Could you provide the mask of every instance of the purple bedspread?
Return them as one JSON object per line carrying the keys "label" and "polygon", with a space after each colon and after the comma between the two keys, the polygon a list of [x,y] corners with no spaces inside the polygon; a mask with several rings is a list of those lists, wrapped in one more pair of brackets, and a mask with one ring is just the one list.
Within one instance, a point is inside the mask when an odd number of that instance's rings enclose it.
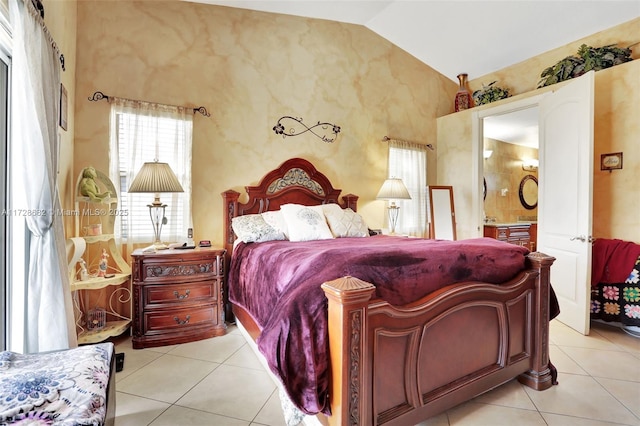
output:
{"label": "purple bedspread", "polygon": [[239,244],[234,251],[229,272],[229,297],[231,302],[242,307],[251,314],[262,331],[257,342],[271,369],[281,380],[291,399],[304,413],[311,414],[322,412],[329,415],[328,389],[329,385],[327,315],[327,300],[321,287],[322,283],[350,275],[376,285],[376,295],[394,305],[403,305],[417,300],[431,292],[449,284],[465,281],[478,281],[490,283],[501,283],[511,279],[524,268],[527,249],[488,238],[453,241],[431,240],[385,236],[367,238],[348,238],[303,242],[276,241],[257,243]]}

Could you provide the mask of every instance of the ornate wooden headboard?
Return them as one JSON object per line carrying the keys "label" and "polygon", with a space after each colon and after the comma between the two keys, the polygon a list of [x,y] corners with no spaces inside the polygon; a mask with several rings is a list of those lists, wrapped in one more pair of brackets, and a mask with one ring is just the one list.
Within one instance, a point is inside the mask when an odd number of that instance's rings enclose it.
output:
{"label": "ornate wooden headboard", "polygon": [[293,158],[284,162],[277,168],[267,173],[257,186],[245,186],[249,199],[246,203],[238,203],[239,192],[233,190],[223,191],[224,243],[228,254],[230,254],[236,237],[231,226],[232,219],[237,216],[260,213],[279,209],[282,204],[293,203],[307,205],[316,205],[332,203],[338,203],[344,208],[350,208],[356,212],[358,196],[351,194],[344,195],[340,203],[340,189],[335,189],[327,177],[316,169],[309,161],[301,158]]}

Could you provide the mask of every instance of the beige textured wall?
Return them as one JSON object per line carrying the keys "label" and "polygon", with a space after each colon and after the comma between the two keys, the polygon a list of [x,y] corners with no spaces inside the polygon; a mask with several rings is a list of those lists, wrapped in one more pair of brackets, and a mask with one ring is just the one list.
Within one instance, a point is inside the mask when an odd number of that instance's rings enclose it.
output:
{"label": "beige textured wall", "polygon": [[[67,91],[68,108],[67,113],[67,131],[58,126],[60,138],[60,157],[58,183],[62,208],[66,210],[75,210],[74,197],[74,190],[76,177],[74,173],[74,162],[75,114],[76,60],[76,31],[77,9],[75,1],[66,1],[44,0],[43,4],[45,11],[45,23],[64,57],[65,61],[65,71],[61,71],[61,81]],[[74,230],[74,216],[63,216],[66,236],[73,236]]]}
{"label": "beige textured wall", "polygon": [[[616,238],[640,242],[639,192],[636,177],[640,159],[640,146],[637,141],[640,130],[640,105],[637,101],[640,97],[640,61],[635,60],[630,62],[600,71],[595,74],[594,127],[594,181],[593,236],[597,238]],[[437,118],[438,146],[437,184],[454,185],[459,238],[466,238],[477,235],[471,225],[472,192],[477,190],[472,187],[472,115],[477,111],[514,102],[552,90],[554,86],[518,93],[512,98]],[[534,88],[542,69],[575,52],[582,43],[594,46],[616,44],[616,40],[621,40],[620,46],[632,45],[630,39],[640,34],[640,18],[610,29],[500,71],[499,75],[504,77],[505,87]],[[624,152],[624,169],[610,173],[600,171],[600,155],[609,152]],[[634,46],[632,57],[639,58],[638,46]],[[489,82],[495,80],[493,76],[482,81]]]}
{"label": "beige textured wall", "polygon": [[464,239],[479,236],[479,230],[473,229],[471,221],[473,193],[476,189],[472,187],[473,158],[472,153],[472,109],[451,114],[437,119],[437,138],[438,142],[437,159],[438,164],[437,171],[437,179],[435,184],[452,186],[453,190],[456,221],[456,233],[457,239]]}
{"label": "beige textured wall", "polygon": [[[212,117],[194,116],[193,151],[193,214],[195,239],[210,239],[219,245],[222,241],[220,193],[230,188],[241,191],[246,184],[253,184],[269,170],[291,157],[303,157],[310,160],[344,192],[360,195],[359,210],[371,227],[382,227],[385,211],[383,202],[374,199],[386,175],[387,147],[380,139],[385,135],[425,143],[436,143],[436,118],[451,111],[456,84],[364,27],[333,22],[184,2],[112,2],[78,2],[78,50],[75,144],[75,172],[90,164],[102,170],[108,169],[109,106],[107,102],[89,102],[86,98],[98,89],[108,95],[179,105],[206,106]],[[306,123],[328,121],[341,126],[342,131],[334,144],[325,143],[308,134],[284,139],[271,131],[277,120],[284,115],[302,117]],[[431,174],[435,179],[435,156],[431,156]]]}
{"label": "beige textured wall", "polygon": [[[595,74],[595,107],[594,154],[593,211],[593,235],[597,238],[617,238],[640,243],[640,187],[638,178],[640,169],[640,88],[640,60],[636,60]],[[623,151],[623,170],[600,171],[601,154]]]}

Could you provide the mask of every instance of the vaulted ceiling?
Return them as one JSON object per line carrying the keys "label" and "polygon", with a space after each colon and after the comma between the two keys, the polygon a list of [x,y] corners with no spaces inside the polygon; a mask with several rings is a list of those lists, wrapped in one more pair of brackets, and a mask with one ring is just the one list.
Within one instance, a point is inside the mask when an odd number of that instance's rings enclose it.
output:
{"label": "vaulted ceiling", "polygon": [[529,58],[633,19],[640,16],[640,0],[574,0],[570,1],[540,0],[535,1],[517,0],[488,1],[484,0],[466,1],[438,0],[245,0],[188,0],[198,2],[359,24],[365,26],[414,56],[437,71],[455,81],[458,73],[467,72],[470,79],[478,78]]}

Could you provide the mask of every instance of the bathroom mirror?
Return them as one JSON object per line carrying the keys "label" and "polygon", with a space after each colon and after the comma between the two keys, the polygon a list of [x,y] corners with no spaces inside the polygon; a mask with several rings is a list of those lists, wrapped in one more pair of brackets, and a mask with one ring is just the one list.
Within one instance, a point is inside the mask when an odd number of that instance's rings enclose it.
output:
{"label": "bathroom mirror", "polygon": [[428,196],[429,228],[430,238],[435,239],[452,240],[456,240],[456,232],[455,213],[453,195],[453,190],[452,186],[428,186]]}
{"label": "bathroom mirror", "polygon": [[486,200],[487,191],[487,187],[486,178],[483,178],[483,200]]}
{"label": "bathroom mirror", "polygon": [[536,177],[532,175],[527,175],[520,181],[519,193],[519,197],[522,205],[527,209],[531,210],[537,207],[538,199],[538,182]]}

